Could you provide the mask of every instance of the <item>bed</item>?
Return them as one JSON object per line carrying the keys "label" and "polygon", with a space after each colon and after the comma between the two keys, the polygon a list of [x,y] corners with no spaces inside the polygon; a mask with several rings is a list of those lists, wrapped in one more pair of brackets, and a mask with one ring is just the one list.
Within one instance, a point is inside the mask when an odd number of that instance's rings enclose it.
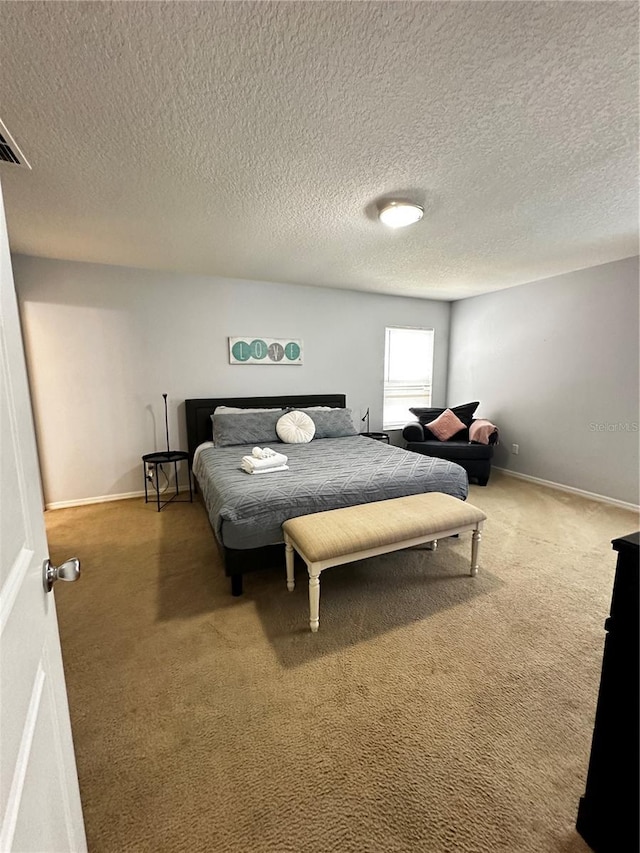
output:
{"label": "bed", "polygon": [[[255,442],[212,446],[212,413],[220,406],[244,409],[305,409],[313,416],[314,407],[346,408],[346,395],[327,395],[190,399],[185,401],[189,458],[197,488],[207,513],[234,595],[242,594],[244,573],[266,566],[284,566],[284,546],[281,526],[286,519],[319,511],[425,492],[444,492],[465,501],[468,493],[468,479],[463,467],[448,461],[421,455],[356,434],[341,434],[336,437],[316,438],[305,444],[286,444],[271,440],[268,444],[288,457],[289,470],[256,477],[245,473],[240,467],[242,456],[250,455]],[[344,412],[335,415],[344,421]]]}

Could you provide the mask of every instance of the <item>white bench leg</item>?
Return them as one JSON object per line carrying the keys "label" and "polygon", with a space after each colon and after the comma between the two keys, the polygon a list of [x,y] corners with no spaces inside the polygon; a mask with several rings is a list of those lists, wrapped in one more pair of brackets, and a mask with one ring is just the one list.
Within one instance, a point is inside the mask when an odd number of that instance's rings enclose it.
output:
{"label": "white bench leg", "polygon": [[289,541],[285,539],[285,555],[286,563],[287,587],[289,591],[293,591],[295,587],[294,568],[294,553],[293,548]]}
{"label": "white bench leg", "polygon": [[472,531],[472,544],[471,565],[470,574],[472,577],[477,575],[479,566],[478,561],[479,546],[481,538],[481,528],[480,526]]}
{"label": "white bench leg", "polygon": [[317,632],[319,628],[319,613],[320,591],[320,571],[312,566],[308,566],[309,578],[309,595],[310,617],[310,628],[312,632]]}

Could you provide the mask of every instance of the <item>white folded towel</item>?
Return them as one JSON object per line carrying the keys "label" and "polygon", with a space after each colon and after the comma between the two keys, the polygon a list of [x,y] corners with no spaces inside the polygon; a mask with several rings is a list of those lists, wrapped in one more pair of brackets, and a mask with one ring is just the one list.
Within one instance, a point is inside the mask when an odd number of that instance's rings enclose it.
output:
{"label": "white folded towel", "polygon": [[259,459],[264,459],[270,457],[276,456],[276,451],[272,450],[273,449],[267,447],[263,448],[258,447],[254,447],[252,451],[252,456]]}
{"label": "white folded towel", "polygon": [[277,467],[272,468],[253,470],[249,470],[243,467],[244,472],[252,475],[263,474],[268,474],[280,471],[290,470],[288,465],[275,466]]}
{"label": "white folded towel", "polygon": [[241,462],[241,467],[250,474],[256,471],[265,471],[280,467],[287,464],[288,458],[285,454],[274,453],[273,455],[263,459],[256,458],[252,456],[243,456]]}
{"label": "white folded towel", "polygon": [[278,453],[274,453],[274,455],[266,458],[261,458],[259,459],[252,456],[246,456],[242,457],[242,461],[252,468],[259,469],[265,469],[287,464],[288,458],[286,455]]}

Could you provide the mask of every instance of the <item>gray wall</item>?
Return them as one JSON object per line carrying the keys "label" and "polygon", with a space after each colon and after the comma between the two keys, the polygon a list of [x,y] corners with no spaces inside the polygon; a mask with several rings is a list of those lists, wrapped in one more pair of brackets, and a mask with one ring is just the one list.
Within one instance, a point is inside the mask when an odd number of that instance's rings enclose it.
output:
{"label": "gray wall", "polygon": [[[450,307],[448,303],[290,285],[232,281],[13,255],[12,260],[23,325],[46,502],[50,504],[139,491],[142,486],[141,454],[164,447],[163,391],[168,393],[172,447],[186,447],[183,400],[192,397],[341,392],[358,418],[371,406],[370,429],[382,428],[384,329],[386,325],[422,326],[435,328],[434,404],[445,404]],[[303,366],[229,365],[228,336],[300,337],[304,343]]]}
{"label": "gray wall", "polygon": [[[514,471],[638,505],[639,455],[639,279],[638,258],[632,258],[453,303],[447,403],[453,405],[477,399],[482,402],[477,414],[499,425],[501,442],[496,454],[496,464]],[[519,456],[510,453],[512,443],[519,443]]]}

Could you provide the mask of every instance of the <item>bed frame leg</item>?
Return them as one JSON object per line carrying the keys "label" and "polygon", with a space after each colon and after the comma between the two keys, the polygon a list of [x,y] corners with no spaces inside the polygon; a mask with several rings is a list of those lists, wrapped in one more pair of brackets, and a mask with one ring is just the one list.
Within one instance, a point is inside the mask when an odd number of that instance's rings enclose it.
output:
{"label": "bed frame leg", "polygon": [[294,553],[293,548],[289,540],[285,537],[285,555],[286,565],[287,587],[290,592],[294,590],[295,586],[294,565]]}
{"label": "bed frame leg", "polygon": [[242,574],[231,574],[231,592],[232,596],[239,596],[243,594],[243,578]]}

